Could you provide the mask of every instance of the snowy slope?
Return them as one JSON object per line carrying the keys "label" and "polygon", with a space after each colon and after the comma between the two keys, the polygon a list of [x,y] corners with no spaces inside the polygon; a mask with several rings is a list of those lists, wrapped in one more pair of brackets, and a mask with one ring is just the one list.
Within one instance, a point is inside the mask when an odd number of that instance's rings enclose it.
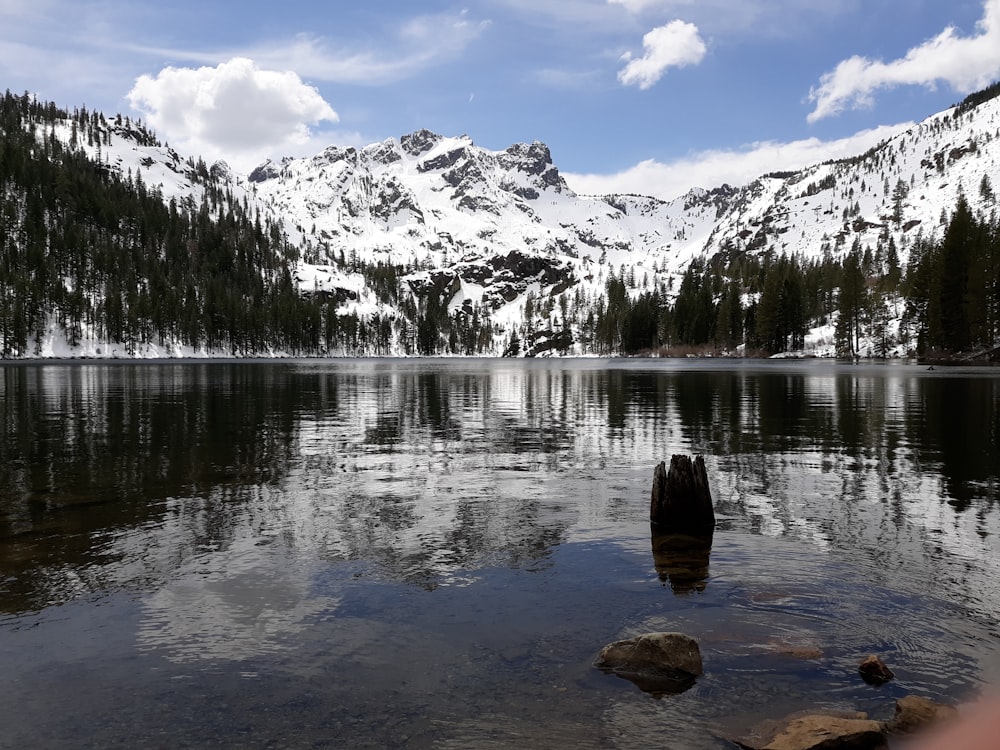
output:
{"label": "snowy slope", "polygon": [[[846,253],[857,240],[862,248],[892,237],[903,261],[915,235],[940,235],[942,215],[948,216],[963,191],[975,210],[988,211],[993,207],[978,192],[983,177],[1000,178],[1000,99],[994,99],[960,115],[951,110],[936,115],[856,159],[814,166],[795,173],[761,178],[741,188],[696,189],[672,202],[626,195],[596,197],[575,195],[559,174],[544,143],[517,144],[499,153],[479,148],[467,137],[450,138],[423,131],[356,150],[331,148],[315,157],[261,165],[244,184],[261,200],[271,205],[311,248],[305,255],[317,263],[335,265],[340,255],[435,270],[450,269],[462,282],[455,294],[498,310],[503,295],[490,295],[482,264],[517,251],[566,269],[550,276],[597,292],[610,270],[633,269],[636,280],[682,274],[693,258],[726,250],[798,253],[807,256]],[[541,290],[561,287],[554,282]]]}
{"label": "snowy slope", "polygon": [[704,190],[670,203],[640,196],[578,197],[564,182],[543,143],[516,144],[501,152],[480,149],[467,137],[450,138],[423,131],[356,150],[332,147],[312,158],[265,163],[252,172],[245,184],[258,200],[268,203],[303,240],[306,260],[329,269],[354,258],[409,267],[408,285],[418,295],[432,288],[448,294],[452,309],[478,304],[492,314],[493,320],[512,328],[519,323],[527,295],[550,296],[579,289],[591,295],[602,293],[608,273],[630,268],[639,281],[683,273],[691,258],[702,252],[717,222],[717,206]]}
{"label": "snowy slope", "polygon": [[[120,173],[138,176],[167,201],[202,203],[208,182],[261,216],[277,220],[302,254],[294,275],[304,293],[334,294],[341,314],[398,318],[401,310],[370,289],[358,266],[382,263],[403,269],[402,293],[420,301],[432,292],[441,296],[451,311],[479,309],[499,328],[493,352],[499,354],[510,333],[522,327],[526,305],[548,300],[548,325],[560,326],[559,304],[568,296],[586,303],[602,296],[610,274],[628,280],[633,295],[654,287],[676,292],[680,277],[694,259],[718,254],[784,252],[816,257],[893,242],[903,264],[916,236],[938,237],[961,192],[976,212],[990,213],[996,201],[979,190],[985,176],[1000,190],[1000,97],[939,113],[857,158],[759,178],[747,186],[694,190],[670,202],[634,195],[586,196],[576,194],[561,176],[544,143],[515,144],[500,152],[480,148],[467,136],[447,137],[424,130],[357,149],[331,147],[313,157],[264,163],[247,176],[234,175],[223,162],[207,168],[159,143],[142,126],[110,120],[105,144],[80,145],[92,157]],[[824,331],[811,334],[815,349],[823,349]],[[57,133],[67,143],[72,138],[68,125]]]}
{"label": "snowy slope", "polygon": [[984,175],[995,185],[1000,178],[1000,99],[993,99],[965,113],[957,114],[955,109],[939,113],[856,159],[815,166],[781,179],[763,178],[741,190],[730,211],[722,217],[704,252],[711,253],[728,246],[745,249],[752,244],[812,256],[822,254],[824,246],[848,251],[856,239],[864,247],[874,247],[885,233],[894,240],[905,263],[907,249],[918,232],[926,237],[941,236],[943,214],[950,217],[960,193],[964,193],[974,211],[988,214],[996,205],[979,194]]}

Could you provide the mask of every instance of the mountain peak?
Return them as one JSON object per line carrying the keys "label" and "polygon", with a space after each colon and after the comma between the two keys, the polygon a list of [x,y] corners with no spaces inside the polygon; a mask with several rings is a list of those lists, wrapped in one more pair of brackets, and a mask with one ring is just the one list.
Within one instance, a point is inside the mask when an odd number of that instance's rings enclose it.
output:
{"label": "mountain peak", "polygon": [[403,135],[400,139],[400,144],[404,151],[411,156],[416,157],[430,150],[444,139],[444,137],[424,128],[411,134]]}
{"label": "mountain peak", "polygon": [[513,144],[501,154],[500,161],[504,168],[517,170],[527,175],[538,178],[539,186],[552,188],[559,192],[570,192],[568,186],[553,163],[549,147],[541,141],[536,140],[529,144],[523,143]]}
{"label": "mountain peak", "polygon": [[280,174],[280,170],[279,166],[275,164],[273,160],[269,159],[259,165],[250,172],[247,179],[252,183],[260,183],[277,178]]}
{"label": "mountain peak", "polygon": [[389,138],[381,142],[372,144],[363,148],[361,152],[363,157],[379,164],[388,165],[401,160],[401,156],[399,148],[395,139]]}
{"label": "mountain peak", "polygon": [[[580,315],[597,310],[615,284],[624,286],[633,301],[644,294],[675,301],[689,270],[734,262],[745,268],[784,256],[838,263],[847,257],[871,258],[870,268],[904,267],[917,243],[936,241],[961,195],[976,216],[988,216],[998,205],[993,181],[1000,168],[1000,99],[988,89],[959,107],[928,118],[861,155],[789,172],[771,172],[741,187],[696,188],[670,201],[635,195],[578,196],[566,186],[545,142],[516,143],[496,152],[475,145],[467,135],[446,137],[426,129],[359,148],[331,146],[312,157],[264,161],[249,174],[249,183],[220,185],[230,179],[227,165],[181,157],[125,119],[110,129],[90,117],[39,108],[30,116],[54,118],[48,131],[97,160],[96,173],[125,175],[186,210],[194,210],[208,198],[286,233],[271,271],[287,266],[301,293],[325,306],[328,351],[372,351],[335,333],[338,320],[379,332],[378,353],[444,351],[436,339],[418,345],[413,338],[431,312],[440,321],[466,319],[486,326],[459,347],[467,353],[504,352],[509,341],[559,331],[576,353],[609,351],[596,337],[599,330]],[[904,329],[897,327],[903,303],[885,309],[895,327],[890,332],[900,346],[908,345]],[[758,278],[743,284],[740,305],[754,302]],[[823,313],[829,330],[834,297],[830,290]],[[20,117],[23,105],[10,96],[7,106]],[[832,351],[833,332],[826,331],[823,346]]]}
{"label": "mountain peak", "polygon": [[214,180],[221,182],[233,182],[234,180],[232,171],[228,163],[223,160],[217,160],[210,168],[209,173]]}

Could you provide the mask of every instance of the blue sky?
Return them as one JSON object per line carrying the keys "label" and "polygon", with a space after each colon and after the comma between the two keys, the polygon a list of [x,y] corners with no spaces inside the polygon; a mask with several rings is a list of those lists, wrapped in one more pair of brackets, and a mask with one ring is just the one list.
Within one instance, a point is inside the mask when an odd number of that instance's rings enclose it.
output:
{"label": "blue sky", "polygon": [[181,0],[160,4],[118,0],[0,0],[0,85],[70,107],[81,104],[110,113],[139,114],[179,151],[220,158],[245,171],[267,156],[312,154],[331,144],[357,146],[425,128],[447,135],[468,134],[478,145],[498,150],[518,141],[542,140],[578,192],[626,191],[673,197],[691,187],[745,182],[761,173],[860,152],[905,124],[934,113],[1000,77],[1000,0],[471,0],[464,2],[374,0],[364,3]]}

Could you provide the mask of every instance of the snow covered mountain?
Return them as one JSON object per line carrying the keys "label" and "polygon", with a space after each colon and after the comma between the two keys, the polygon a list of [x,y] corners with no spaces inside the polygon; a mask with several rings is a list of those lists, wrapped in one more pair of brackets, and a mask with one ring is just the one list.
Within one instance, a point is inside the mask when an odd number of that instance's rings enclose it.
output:
{"label": "snow covered mountain", "polygon": [[859,241],[862,247],[874,246],[888,235],[901,251],[903,261],[916,233],[941,236],[942,215],[950,215],[962,193],[976,211],[993,211],[996,199],[982,189],[984,178],[989,185],[1000,176],[1000,99],[994,98],[976,106],[960,106],[940,113],[855,158],[811,167],[797,172],[763,177],[736,192],[703,249],[708,255],[726,249],[771,249],[815,255],[830,246],[836,251]]}
{"label": "snow covered mountain", "polygon": [[[350,289],[356,296],[350,309],[363,312],[375,303],[358,279],[342,273],[352,257],[412,269],[404,281],[418,297],[430,290],[445,297],[451,311],[478,305],[509,330],[523,323],[526,299],[554,299],[565,293],[599,298],[610,273],[627,280],[633,294],[650,287],[675,292],[679,278],[695,258],[772,253],[841,257],[853,247],[872,249],[892,242],[903,264],[916,236],[939,237],[961,193],[977,212],[992,211],[991,178],[1000,177],[1000,99],[983,95],[936,115],[856,158],[762,177],[746,186],[694,190],[671,202],[631,195],[581,196],[570,190],[543,143],[516,144],[500,152],[479,148],[467,137],[445,137],[424,130],[357,150],[332,147],[310,159],[291,159],[260,165],[241,185],[278,215],[305,250],[298,278],[305,287]],[[549,324],[562,324],[557,311]]]}
{"label": "snow covered mountain", "polygon": [[[544,143],[515,144],[500,152],[477,147],[468,136],[447,137],[424,130],[359,149],[331,147],[313,157],[266,162],[245,176],[233,174],[226,165],[184,159],[140,125],[120,118],[101,122],[96,139],[85,142],[68,120],[50,135],[81,150],[106,168],[140,181],[163,198],[194,209],[211,197],[213,210],[239,204],[269,225],[280,226],[299,253],[292,274],[303,295],[332,300],[334,316],[387,326],[378,353],[408,353],[415,350],[407,341],[427,305],[441,305],[449,316],[469,315],[488,321],[475,352],[500,355],[517,339],[525,341],[520,353],[589,353],[583,319],[606,303],[609,278],[620,280],[633,300],[646,291],[658,291],[667,301],[676,298],[682,277],[693,262],[792,254],[805,258],[841,258],[853,248],[883,251],[891,244],[904,265],[917,237],[939,238],[961,194],[977,215],[987,216],[997,207],[992,185],[1000,176],[1000,89],[995,85],[855,158],[762,177],[743,187],[696,188],[671,202],[635,195],[582,196],[575,193],[562,177]],[[363,346],[339,349],[327,342],[325,353],[371,353]]]}
{"label": "snow covered mountain", "polygon": [[352,258],[416,269],[405,277],[406,285],[419,296],[430,290],[446,295],[451,310],[479,305],[497,319],[512,325],[521,319],[527,294],[549,298],[580,289],[596,294],[610,272],[624,267],[639,278],[682,272],[694,252],[700,252],[717,222],[718,207],[707,193],[699,192],[697,201],[667,203],[637,196],[581,197],[568,188],[544,143],[516,144],[499,153],[479,148],[467,137],[451,138],[423,131],[356,150],[332,147],[312,158],[267,162],[253,171],[245,185],[285,221],[285,226],[302,245],[306,262],[298,276],[305,286],[331,290],[339,284],[358,289],[334,269],[349,266]]}

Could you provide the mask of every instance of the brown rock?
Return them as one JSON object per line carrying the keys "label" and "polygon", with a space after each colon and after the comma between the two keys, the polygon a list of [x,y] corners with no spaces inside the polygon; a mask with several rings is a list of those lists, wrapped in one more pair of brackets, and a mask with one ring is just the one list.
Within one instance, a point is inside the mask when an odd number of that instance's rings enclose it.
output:
{"label": "brown rock", "polygon": [[859,672],[864,681],[870,684],[877,685],[883,684],[893,679],[895,675],[877,655],[870,655],[862,661],[859,667]]}
{"label": "brown rock", "polygon": [[955,707],[941,704],[919,696],[911,695],[897,700],[894,719],[887,724],[888,731],[892,733],[907,733],[917,731],[956,717],[959,713]]}
{"label": "brown rock", "polygon": [[865,714],[855,714],[857,718],[820,714],[808,714],[789,718],[780,722],[770,722],[764,725],[748,738],[735,739],[735,743],[746,750],[879,750],[887,747],[883,730],[883,725],[879,722],[867,719]]}
{"label": "brown rock", "polygon": [[771,645],[771,649],[776,653],[788,656],[795,659],[806,660],[813,660],[820,659],[824,656],[824,652],[819,647],[812,645],[807,645],[791,644],[778,642]]}
{"label": "brown rock", "polygon": [[631,681],[641,689],[657,696],[682,692],[692,685],[696,676],[702,674],[703,668],[699,646],[695,640],[681,633],[651,633],[609,644],[602,649],[595,663],[595,667]]}

